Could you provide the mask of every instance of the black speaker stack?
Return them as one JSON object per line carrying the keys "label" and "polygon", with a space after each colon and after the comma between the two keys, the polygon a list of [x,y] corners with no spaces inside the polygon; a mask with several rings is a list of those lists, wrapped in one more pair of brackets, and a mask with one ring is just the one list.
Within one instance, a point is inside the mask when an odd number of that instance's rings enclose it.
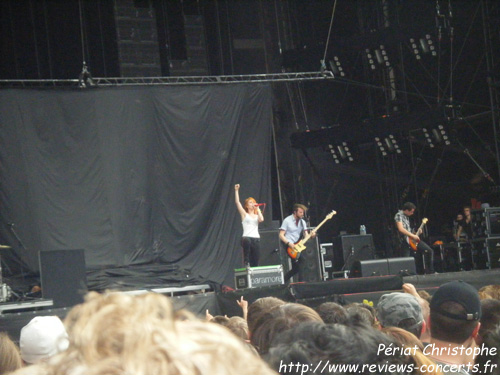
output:
{"label": "black speaker stack", "polygon": [[322,272],[320,258],[320,254],[318,242],[318,237],[309,240],[306,244],[306,249],[301,252],[301,265],[299,273],[299,277],[300,281],[307,282],[317,282],[322,280]]}
{"label": "black speaker stack", "polygon": [[47,250],[39,252],[39,257],[40,275],[43,298],[52,299],[54,308],[65,307],[70,307],[83,302],[83,298],[87,291],[86,278],[86,265],[83,249],[73,249],[69,250]]}
{"label": "black speaker stack", "polygon": [[410,276],[416,274],[415,259],[412,257],[406,257],[402,258],[375,259],[371,260],[358,260],[353,263],[350,272],[350,277],[360,277],[383,276],[391,275]]}
{"label": "black speaker stack", "polygon": [[335,272],[342,271],[350,271],[353,263],[357,261],[374,259],[375,250],[372,236],[371,234],[364,235],[343,235],[333,238],[333,268]]}

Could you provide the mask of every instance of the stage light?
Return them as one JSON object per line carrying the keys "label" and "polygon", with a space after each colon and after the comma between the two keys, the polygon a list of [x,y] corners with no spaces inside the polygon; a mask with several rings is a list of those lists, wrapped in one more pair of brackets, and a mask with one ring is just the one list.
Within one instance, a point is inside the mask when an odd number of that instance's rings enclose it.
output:
{"label": "stage light", "polygon": [[401,152],[401,150],[395,138],[391,133],[388,137],[384,138],[385,148],[389,153],[395,153],[400,154]]}
{"label": "stage light", "polygon": [[339,164],[340,162],[339,158],[335,152],[335,149],[333,145],[332,144],[328,144],[328,147],[331,155],[333,159],[336,164]]}
{"label": "stage light", "polygon": [[391,133],[389,136],[389,140],[392,145],[392,149],[398,154],[402,153],[401,152],[401,150],[395,138]]}
{"label": "stage light", "polygon": [[[430,52],[432,56],[436,56],[438,54],[437,53],[435,49],[434,43],[430,34],[426,34],[425,39],[426,40],[422,40],[421,38],[422,49],[424,50],[424,54]],[[428,51],[426,52],[425,52],[426,49]],[[426,45],[426,47],[423,46]]]}
{"label": "stage light", "polygon": [[342,142],[342,144],[336,147],[340,150],[339,151],[341,156],[344,160],[347,160],[351,162],[354,160],[350,151],[350,149],[347,144],[346,142]]}
{"label": "stage light", "polygon": [[430,34],[426,34],[425,37],[419,38],[418,41],[414,38],[410,38],[410,42],[411,48],[417,60],[421,60],[421,52],[424,54],[430,54],[435,57],[437,54],[435,47],[435,44]]}
{"label": "stage light", "polygon": [[329,60],[329,65],[334,75],[339,75],[343,77],[345,76],[345,73],[343,68],[338,57],[339,56],[334,56],[333,60]]}
{"label": "stage light", "polygon": [[437,143],[441,143],[442,141],[441,135],[439,131],[437,130],[439,129],[432,129],[432,133],[435,141]]}
{"label": "stage light", "polygon": [[430,146],[428,147],[434,148],[434,144],[430,135],[427,129],[426,128],[422,128],[422,130],[428,145]]}
{"label": "stage light", "polygon": [[437,133],[438,131],[440,135],[442,139],[442,140],[445,144],[446,145],[450,145],[451,143],[448,136],[447,132],[445,130],[443,125],[439,125],[437,129]]}
{"label": "stage light", "polygon": [[417,60],[419,60],[421,59],[420,52],[417,45],[415,40],[414,38],[410,38],[411,48]]}
{"label": "stage light", "polygon": [[377,69],[376,68],[374,61],[373,56],[370,51],[370,49],[366,49],[365,51],[367,58],[369,64],[371,69],[373,70]]}
{"label": "stage light", "polygon": [[394,146],[393,148],[392,142],[390,142],[389,138],[385,138],[384,141],[385,141],[385,145],[388,151],[392,152],[393,150],[394,152]]}
{"label": "stage light", "polygon": [[387,152],[386,148],[385,148],[383,143],[382,143],[380,138],[378,137],[375,138],[376,145],[378,146],[380,153],[381,151],[382,156],[387,156]]}
{"label": "stage light", "polygon": [[380,45],[380,52],[382,56],[383,63],[388,67],[391,65],[388,57],[387,52],[384,45]]}
{"label": "stage light", "polygon": [[328,149],[332,157],[336,164],[338,164],[342,161],[347,161],[351,162],[354,161],[351,151],[349,147],[346,142],[342,142],[341,144],[336,145],[332,144],[328,144]]}

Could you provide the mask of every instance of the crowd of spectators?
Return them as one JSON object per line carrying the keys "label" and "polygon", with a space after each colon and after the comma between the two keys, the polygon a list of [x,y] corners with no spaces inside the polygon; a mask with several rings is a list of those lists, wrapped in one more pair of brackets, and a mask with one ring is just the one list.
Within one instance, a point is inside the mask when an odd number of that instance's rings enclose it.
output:
{"label": "crowd of spectators", "polygon": [[405,284],[401,292],[393,292],[382,295],[375,306],[368,301],[343,305],[332,302],[325,302],[313,308],[299,303],[289,303],[274,297],[260,298],[250,304],[242,298],[235,302],[243,309],[241,316],[213,316],[207,310],[204,320],[185,310],[175,311],[169,297],[153,293],[134,295],[117,292],[89,293],[83,303],[72,308],[63,322],[56,316],[35,317],[20,331],[19,346],[5,334],[0,332],[0,374],[29,375],[90,375],[113,374],[147,375],[262,374],[388,374],[445,375],[500,374],[500,301],[497,286],[486,286],[479,291],[464,281],[451,281],[440,286],[432,295],[419,291],[411,284]]}

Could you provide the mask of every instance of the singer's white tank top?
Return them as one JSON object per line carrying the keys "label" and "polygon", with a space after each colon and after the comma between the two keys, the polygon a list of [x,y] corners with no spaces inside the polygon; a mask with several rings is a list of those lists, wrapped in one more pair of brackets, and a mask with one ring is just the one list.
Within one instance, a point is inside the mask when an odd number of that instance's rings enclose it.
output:
{"label": "singer's white tank top", "polygon": [[247,213],[245,216],[244,220],[242,221],[243,233],[243,237],[261,238],[260,237],[258,230],[258,224],[259,224],[257,215],[256,214],[254,218]]}

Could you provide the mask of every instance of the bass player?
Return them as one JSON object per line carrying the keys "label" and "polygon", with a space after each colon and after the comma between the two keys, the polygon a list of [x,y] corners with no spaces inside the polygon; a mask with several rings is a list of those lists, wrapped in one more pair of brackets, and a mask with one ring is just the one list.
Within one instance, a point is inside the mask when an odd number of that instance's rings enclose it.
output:
{"label": "bass player", "polygon": [[[411,227],[410,218],[415,213],[416,205],[410,202],[405,202],[402,209],[397,212],[394,218],[395,223],[400,235],[401,245],[401,256],[406,257],[412,256],[415,258],[415,262],[417,273],[421,274],[428,273],[426,274],[434,273],[434,253],[432,248],[426,243],[419,238],[420,232],[427,220],[423,221],[423,224],[416,233],[413,232]],[[412,240],[417,250],[413,250],[411,244]]]}
{"label": "bass player", "polygon": [[[279,237],[282,242],[285,246],[285,249],[289,248],[294,249],[295,244],[297,243],[304,234],[309,233],[306,229],[307,227],[304,217],[307,207],[301,204],[294,204],[293,209],[293,213],[284,219],[280,228]],[[292,268],[285,276],[285,283],[288,283],[292,276],[299,273],[301,265],[303,257],[299,257],[296,259],[292,259]],[[310,237],[314,238],[316,234],[313,230]],[[300,278],[300,273],[299,276],[299,282]]]}

